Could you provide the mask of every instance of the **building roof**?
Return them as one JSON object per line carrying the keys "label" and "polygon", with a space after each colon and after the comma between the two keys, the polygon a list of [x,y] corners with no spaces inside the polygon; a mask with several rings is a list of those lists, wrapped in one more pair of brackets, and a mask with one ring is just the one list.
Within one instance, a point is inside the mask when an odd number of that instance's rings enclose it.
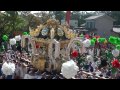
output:
{"label": "building roof", "polygon": [[113,21],[116,21],[114,19],[109,16],[104,14],[99,14],[101,15],[97,15],[91,16],[85,19],[86,20],[94,20],[99,18],[102,17],[106,16],[107,17]]}
{"label": "building roof", "polygon": [[120,33],[120,28],[113,28],[113,31],[117,33]]}
{"label": "building roof", "polygon": [[94,15],[96,16],[91,16],[85,19],[86,20],[96,19],[104,15]]}
{"label": "building roof", "polygon": [[81,24],[81,26],[85,26],[85,22],[84,24]]}

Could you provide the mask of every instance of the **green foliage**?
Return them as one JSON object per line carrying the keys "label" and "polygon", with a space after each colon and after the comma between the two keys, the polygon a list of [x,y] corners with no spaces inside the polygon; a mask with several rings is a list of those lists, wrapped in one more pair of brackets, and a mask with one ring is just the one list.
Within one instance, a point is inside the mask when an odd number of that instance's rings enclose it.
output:
{"label": "green foliage", "polygon": [[[0,14],[0,23],[1,21],[0,28],[0,37],[3,37],[1,36],[5,34],[13,37],[15,36],[13,35],[15,31],[21,31],[22,30],[25,25],[26,27],[26,20],[25,22],[24,18],[21,17],[18,13],[18,11],[5,11],[5,12]],[[0,39],[0,43],[2,40],[3,39]]]}
{"label": "green foliage", "polygon": [[112,74],[114,74],[118,71],[117,70],[116,68],[112,68],[111,70]]}
{"label": "green foliage", "polygon": [[78,25],[80,28],[80,25],[85,23],[85,18],[89,17],[89,16],[93,15],[93,13],[89,13],[84,11],[85,12],[81,11],[73,11],[71,15],[71,19],[74,20],[78,20]]}
{"label": "green foliage", "polygon": [[91,45],[95,45],[95,41],[93,39],[89,41],[91,42]]}
{"label": "green foliage", "polygon": [[56,17],[57,21],[58,19],[61,24],[61,20],[65,18],[65,12],[63,11],[54,11],[55,19]]}

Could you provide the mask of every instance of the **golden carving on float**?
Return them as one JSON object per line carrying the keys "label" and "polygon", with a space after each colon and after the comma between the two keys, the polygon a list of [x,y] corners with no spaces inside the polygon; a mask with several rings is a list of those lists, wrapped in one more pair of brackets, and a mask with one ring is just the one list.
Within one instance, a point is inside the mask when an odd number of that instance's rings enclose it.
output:
{"label": "golden carving on float", "polygon": [[[52,52],[53,52],[55,48],[57,50],[56,47],[59,45],[55,45],[53,50],[53,44],[56,44],[53,42],[52,41],[55,39],[56,39],[55,37],[57,36],[62,37],[64,35],[66,39],[60,39],[56,42],[60,42],[57,44],[61,45],[58,47],[63,48],[67,47],[71,39],[75,37],[76,35],[72,32],[67,25],[60,25],[58,21],[53,19],[48,19],[46,23],[42,24],[35,29],[31,30],[33,29],[29,28],[30,30],[30,36],[31,36],[33,41],[40,45],[40,47],[45,47],[45,52],[48,54],[43,55],[42,56],[39,52],[37,56],[34,56],[33,54],[32,58],[32,62],[31,62],[33,66],[42,71],[45,69],[45,65],[47,58],[46,60],[45,55],[49,54],[47,55],[49,56],[53,54],[54,53],[49,53]],[[43,37],[46,36],[47,36],[47,38],[43,38],[38,36],[40,35],[41,33]],[[39,48],[34,48],[34,51],[38,51],[37,50],[39,51]],[[49,31],[49,32],[47,31],[48,29]],[[53,43],[51,45],[51,43],[51,42]],[[50,45],[52,46],[50,47],[49,47]],[[56,53],[57,56],[57,51]],[[34,47],[36,47],[35,45]],[[53,57],[52,55],[51,57]],[[59,70],[59,67],[58,68]]]}

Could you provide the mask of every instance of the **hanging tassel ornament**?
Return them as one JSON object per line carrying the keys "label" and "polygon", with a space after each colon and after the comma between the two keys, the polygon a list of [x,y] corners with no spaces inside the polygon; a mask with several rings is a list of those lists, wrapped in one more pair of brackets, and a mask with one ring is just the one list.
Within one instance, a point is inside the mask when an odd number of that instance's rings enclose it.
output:
{"label": "hanging tassel ornament", "polygon": [[54,37],[54,34],[55,32],[53,27],[50,32],[51,34],[51,39],[55,38]]}
{"label": "hanging tassel ornament", "polygon": [[78,51],[76,50],[75,49],[72,53],[72,57],[74,58],[78,57]]}
{"label": "hanging tassel ornament", "polygon": [[36,41],[36,49],[40,48],[39,42],[38,44]]}
{"label": "hanging tassel ornament", "polygon": [[60,53],[60,43],[58,41],[54,40],[55,42],[55,59],[59,57]]}

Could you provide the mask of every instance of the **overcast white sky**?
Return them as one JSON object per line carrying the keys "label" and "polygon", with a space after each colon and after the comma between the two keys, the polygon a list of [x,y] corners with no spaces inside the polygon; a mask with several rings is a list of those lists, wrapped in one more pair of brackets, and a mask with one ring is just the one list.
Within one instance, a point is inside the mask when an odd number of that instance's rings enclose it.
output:
{"label": "overcast white sky", "polygon": [[[41,11],[31,11],[31,13],[36,13]],[[94,11],[86,11],[89,12],[96,12]]]}
{"label": "overcast white sky", "polygon": [[[41,11],[31,11],[31,13],[36,13]],[[86,11],[89,12],[96,12],[94,11]],[[5,11],[0,11],[3,12]],[[65,12],[66,12],[66,11],[65,10]]]}

